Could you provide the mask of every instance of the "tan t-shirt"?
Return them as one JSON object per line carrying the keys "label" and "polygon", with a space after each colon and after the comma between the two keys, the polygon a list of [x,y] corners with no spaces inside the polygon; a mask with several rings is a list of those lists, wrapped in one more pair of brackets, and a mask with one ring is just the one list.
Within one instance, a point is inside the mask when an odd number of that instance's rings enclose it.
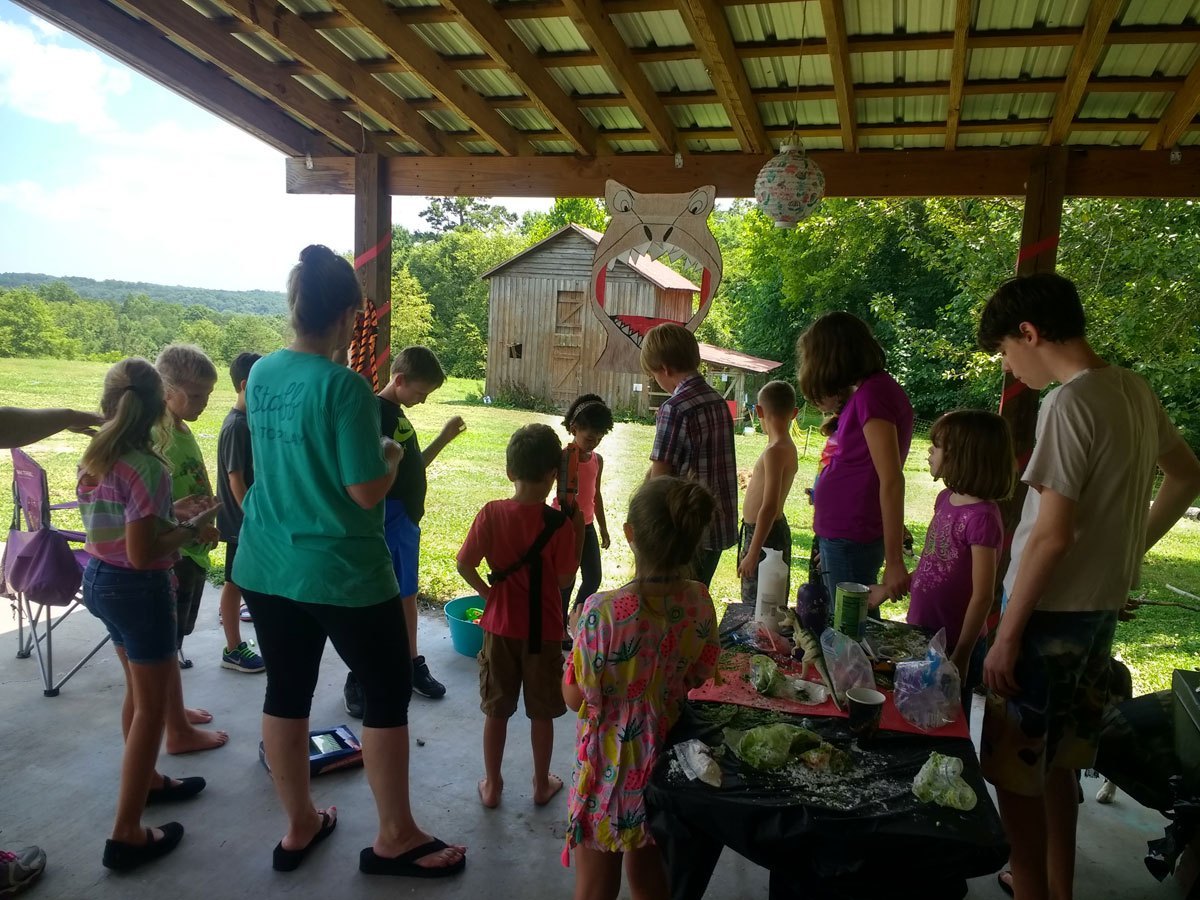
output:
{"label": "tan t-shirt", "polygon": [[1139,577],[1156,460],[1182,439],[1143,377],[1115,365],[1081,372],[1046,395],[1039,410],[1034,451],[1021,479],[1030,486],[1013,540],[1011,560],[1003,586],[1011,598],[1023,551],[1039,513],[1040,485],[1077,502],[1074,543],[1055,568],[1036,609],[1046,611],[1084,611],[1120,609]]}

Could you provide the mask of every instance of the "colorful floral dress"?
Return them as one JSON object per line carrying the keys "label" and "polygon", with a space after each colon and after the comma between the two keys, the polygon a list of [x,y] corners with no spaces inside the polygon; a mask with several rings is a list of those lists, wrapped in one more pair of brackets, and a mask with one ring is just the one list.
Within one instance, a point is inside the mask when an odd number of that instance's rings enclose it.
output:
{"label": "colorful floral dress", "polygon": [[651,584],[641,596],[628,585],[615,591],[593,594],[584,604],[571,659],[575,679],[583,695],[577,725],[577,757],[568,802],[569,816],[564,864],[572,847],[582,845],[592,849],[620,852],[654,844],[646,824],[644,791],[671,727],[675,724],[688,691],[706,681],[715,670],[719,650],[715,611],[706,588],[698,582],[686,582],[684,588],[672,594],[655,594]]}

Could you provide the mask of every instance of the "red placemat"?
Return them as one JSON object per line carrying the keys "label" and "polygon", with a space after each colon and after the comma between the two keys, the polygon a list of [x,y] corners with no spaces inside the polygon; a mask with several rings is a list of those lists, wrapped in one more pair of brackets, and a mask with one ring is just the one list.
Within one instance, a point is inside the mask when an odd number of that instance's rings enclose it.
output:
{"label": "red placemat", "polygon": [[[723,651],[718,666],[722,684],[716,685],[711,681],[689,692],[689,700],[729,703],[795,715],[822,717],[848,717],[848,713],[838,709],[831,699],[820,704],[808,705],[791,700],[769,697],[759,694],[748,679],[751,655],[746,653]],[[881,729],[890,731],[949,738],[969,738],[969,731],[964,718],[960,715],[954,722],[930,731],[923,730],[905,720],[896,709],[892,691],[881,689],[886,698],[881,718]],[[798,661],[777,661],[782,673],[789,675],[799,675],[801,667]],[[820,677],[810,665],[808,680],[820,684]]]}

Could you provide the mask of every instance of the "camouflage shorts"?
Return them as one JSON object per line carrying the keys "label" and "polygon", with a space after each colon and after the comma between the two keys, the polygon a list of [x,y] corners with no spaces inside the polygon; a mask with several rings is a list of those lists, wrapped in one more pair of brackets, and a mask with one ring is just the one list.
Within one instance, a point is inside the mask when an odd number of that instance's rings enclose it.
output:
{"label": "camouflage shorts", "polygon": [[1021,693],[1008,699],[990,692],[987,698],[981,738],[981,765],[984,776],[1000,789],[1026,796],[1042,796],[1046,774],[1050,767],[1081,769],[1093,766],[1107,698],[1110,657],[1117,616],[1116,611],[1062,612],[1034,611],[1025,629],[1014,674]]}

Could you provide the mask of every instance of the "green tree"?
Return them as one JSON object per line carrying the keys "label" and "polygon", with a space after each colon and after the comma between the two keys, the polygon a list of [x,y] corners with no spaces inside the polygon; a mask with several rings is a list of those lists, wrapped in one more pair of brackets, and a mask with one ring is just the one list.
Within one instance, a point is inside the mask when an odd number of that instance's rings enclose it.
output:
{"label": "green tree", "polygon": [[229,362],[241,352],[257,352],[265,355],[281,348],[283,344],[281,336],[265,317],[234,314],[225,326],[216,356],[223,362]]}
{"label": "green tree", "polygon": [[510,229],[517,221],[517,216],[502,205],[489,204],[476,198],[466,197],[430,197],[428,206],[420,214],[429,224],[435,234],[442,234],[454,230],[488,231]]}
{"label": "green tree", "polygon": [[480,378],[485,374],[487,349],[486,341],[475,323],[464,313],[459,313],[438,342],[438,352],[441,361],[448,375],[470,378]]}
{"label": "green tree", "polygon": [[64,336],[59,330],[49,304],[33,291],[26,288],[0,292],[0,357],[71,357],[79,351],[78,343]]}
{"label": "green tree", "polygon": [[434,329],[433,309],[419,283],[405,266],[393,276],[391,287],[391,344],[394,352],[409,345],[429,345]]}
{"label": "green tree", "polygon": [[608,216],[598,200],[594,198],[570,197],[572,198],[556,198],[549,212],[528,212],[522,217],[521,230],[526,237],[529,244],[538,242],[568,224],[577,224],[594,230],[603,232],[607,226]]}
{"label": "green tree", "polygon": [[215,322],[205,319],[196,319],[183,325],[179,337],[180,341],[197,345],[212,359],[225,361],[222,348],[224,337],[221,327]]}
{"label": "green tree", "polygon": [[488,311],[488,285],[479,276],[517,253],[524,244],[518,235],[504,233],[458,230],[445,233],[435,240],[414,245],[408,269],[420,285],[433,309],[434,318],[444,335],[460,314],[465,314],[486,340]]}

